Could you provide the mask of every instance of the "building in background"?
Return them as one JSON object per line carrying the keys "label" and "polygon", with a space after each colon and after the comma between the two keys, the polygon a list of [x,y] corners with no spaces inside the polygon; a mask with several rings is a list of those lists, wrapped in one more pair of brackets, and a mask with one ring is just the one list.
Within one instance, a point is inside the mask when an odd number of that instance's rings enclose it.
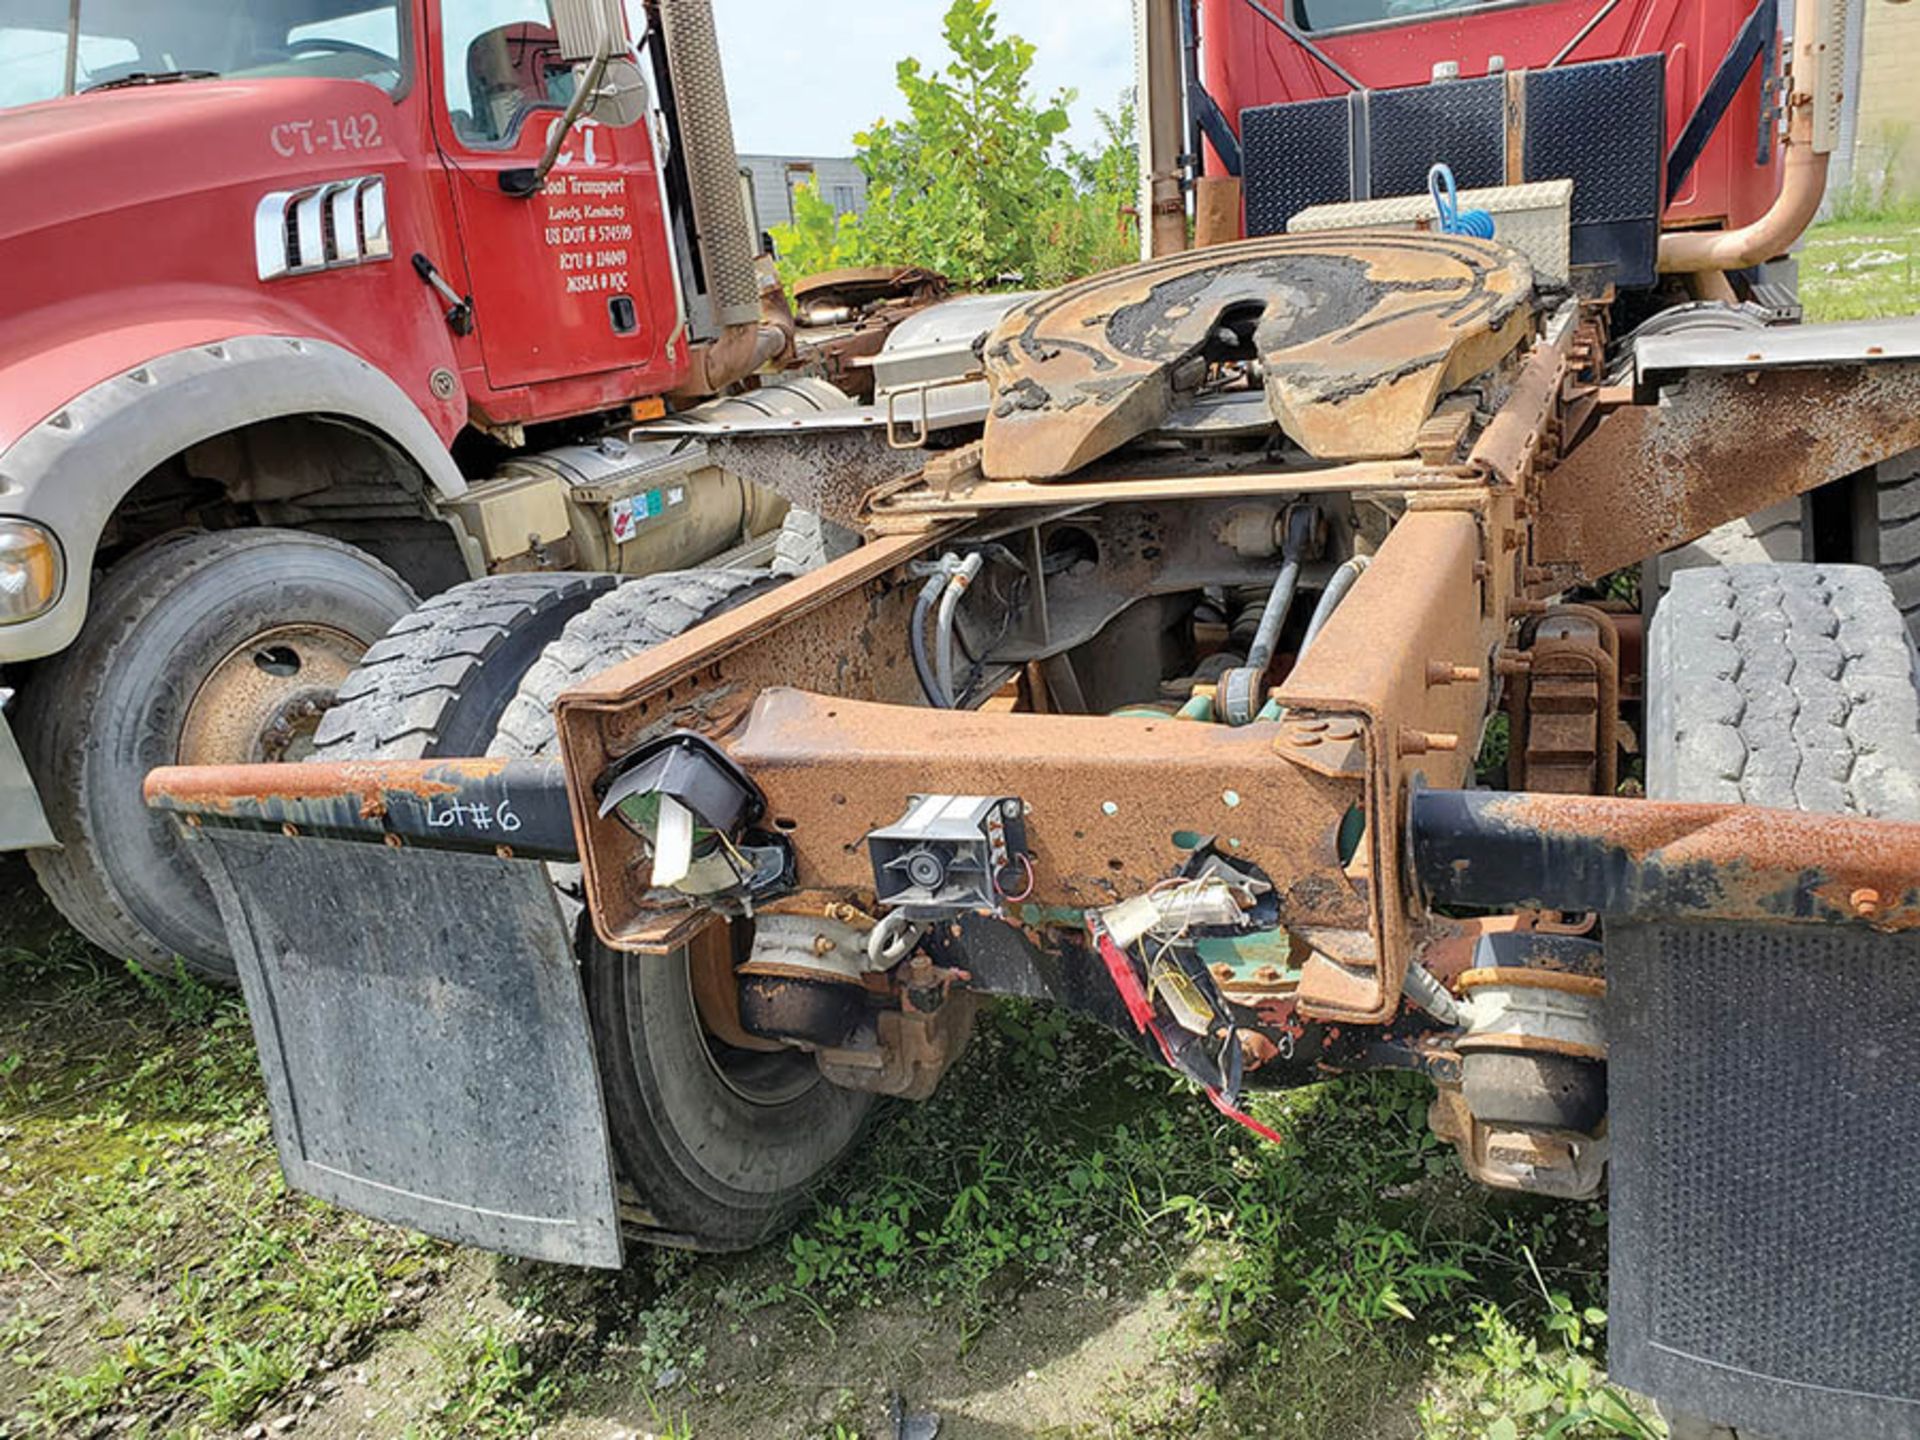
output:
{"label": "building in background", "polygon": [[1920,4],[1868,0],[1864,22],[1856,31],[1861,37],[1858,107],[1849,178],[1873,196],[1920,196],[1920,95],[1916,95],[1915,77],[1920,71]]}
{"label": "building in background", "polygon": [[761,231],[792,222],[792,192],[801,185],[814,184],[820,196],[832,206],[836,214],[862,214],[866,207],[866,179],[851,157],[803,157],[745,154],[740,157],[743,172],[749,177],[754,206]]}
{"label": "building in background", "polygon": [[1838,147],[1832,158],[1825,215],[1843,207],[1920,195],[1920,100],[1916,100],[1911,78],[1920,67],[1920,5],[1908,0],[1848,0],[1851,18],[1844,76],[1844,107]]}

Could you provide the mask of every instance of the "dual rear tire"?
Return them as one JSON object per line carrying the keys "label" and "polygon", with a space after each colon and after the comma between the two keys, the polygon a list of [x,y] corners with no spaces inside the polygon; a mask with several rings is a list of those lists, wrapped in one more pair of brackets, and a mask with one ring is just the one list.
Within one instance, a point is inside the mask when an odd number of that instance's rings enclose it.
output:
{"label": "dual rear tire", "polygon": [[[795,1050],[743,1050],[722,1041],[702,1023],[695,985],[695,966],[731,968],[749,935],[730,926],[669,957],[641,956],[613,950],[596,939],[578,897],[577,866],[555,866],[555,880],[575,935],[628,1231],[638,1239],[705,1250],[744,1249],[780,1231],[858,1136],[872,1097],[826,1084],[810,1057]],[[320,750],[337,758],[473,753],[532,759],[556,752],[552,705],[559,694],[597,672],[684,632],[773,585],[767,572],[714,570],[656,575],[615,586],[609,577],[532,576],[567,594],[565,618],[537,605],[503,608],[504,580],[480,580],[437,596],[371,649],[321,729]]]}

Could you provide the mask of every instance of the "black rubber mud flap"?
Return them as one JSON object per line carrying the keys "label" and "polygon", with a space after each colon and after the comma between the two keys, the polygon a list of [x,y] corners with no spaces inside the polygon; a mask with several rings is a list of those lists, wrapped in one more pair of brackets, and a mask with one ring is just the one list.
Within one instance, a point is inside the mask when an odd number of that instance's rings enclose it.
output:
{"label": "black rubber mud flap", "polygon": [[1612,1151],[1609,1366],[1614,1378],[1675,1408],[1739,1429],[1801,1440],[1883,1440],[1920,1435],[1920,1000],[1920,937],[1807,925],[1631,925],[1613,922],[1607,930]]}
{"label": "black rubber mud flap", "polygon": [[493,857],[203,827],[188,831],[228,931],[256,1037],[282,1166],[290,1186],[362,1213],[454,1241],[545,1261],[617,1268],[622,1262],[611,1159],[598,1075],[573,948],[544,865]]}

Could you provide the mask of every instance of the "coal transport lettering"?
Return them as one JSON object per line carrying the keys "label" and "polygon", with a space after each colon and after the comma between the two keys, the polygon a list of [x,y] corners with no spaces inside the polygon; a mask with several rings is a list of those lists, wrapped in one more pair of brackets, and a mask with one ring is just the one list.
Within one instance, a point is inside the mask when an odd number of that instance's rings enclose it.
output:
{"label": "coal transport lettering", "polygon": [[591,178],[574,175],[555,175],[542,193],[546,208],[542,238],[555,263],[564,293],[569,295],[616,294],[629,290],[634,229],[625,199],[627,178]]}

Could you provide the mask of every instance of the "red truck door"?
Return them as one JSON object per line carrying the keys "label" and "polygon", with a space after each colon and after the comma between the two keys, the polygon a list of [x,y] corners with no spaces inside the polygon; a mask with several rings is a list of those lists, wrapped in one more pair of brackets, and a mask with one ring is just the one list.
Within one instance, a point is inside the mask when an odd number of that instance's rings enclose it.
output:
{"label": "red truck door", "polygon": [[651,393],[672,376],[666,351],[678,322],[678,305],[650,124],[644,119],[621,128],[585,118],[572,130],[540,193],[522,198],[501,190],[500,174],[536,166],[571,94],[576,71],[560,58],[547,0],[441,0],[433,37],[434,128],[449,178],[488,385],[501,390],[619,369],[635,370],[629,394]]}

